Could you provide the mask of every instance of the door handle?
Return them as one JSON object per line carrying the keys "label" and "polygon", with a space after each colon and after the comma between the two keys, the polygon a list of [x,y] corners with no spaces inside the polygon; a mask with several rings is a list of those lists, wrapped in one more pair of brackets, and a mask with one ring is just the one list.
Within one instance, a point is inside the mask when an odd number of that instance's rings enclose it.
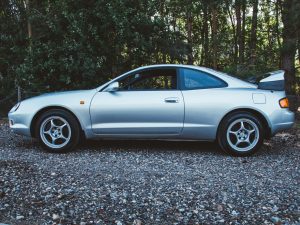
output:
{"label": "door handle", "polygon": [[178,103],[179,101],[180,100],[176,97],[168,97],[170,98],[165,98],[164,102],[165,101],[167,103]]}

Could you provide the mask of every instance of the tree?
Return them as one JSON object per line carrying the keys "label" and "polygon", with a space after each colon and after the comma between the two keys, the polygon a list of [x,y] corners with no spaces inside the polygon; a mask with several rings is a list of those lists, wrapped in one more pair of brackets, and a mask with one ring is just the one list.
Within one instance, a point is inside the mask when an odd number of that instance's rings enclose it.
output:
{"label": "tree", "polygon": [[296,82],[295,69],[295,57],[297,46],[297,34],[299,30],[299,10],[299,5],[298,1],[294,0],[284,0],[283,3],[282,20],[284,25],[283,32],[283,40],[281,52],[282,58],[282,69],[285,70],[285,87],[287,94],[295,94],[295,86]]}
{"label": "tree", "polygon": [[[15,79],[25,91],[25,97],[30,96],[32,92],[45,92],[70,89],[92,88],[122,73],[138,66],[161,63],[178,63],[200,65],[211,67],[245,78],[250,75],[257,75],[282,68],[286,70],[286,87],[289,94],[298,90],[295,85],[298,78],[295,68],[295,62],[299,61],[299,30],[300,13],[299,0],[230,0],[222,1],[212,0],[198,1],[190,0],[186,1],[176,0],[169,1],[163,0],[142,0],[138,1],[124,0],[38,0],[1,0],[0,5],[0,100],[4,98],[11,93],[15,93]],[[15,98],[6,104],[11,105],[15,99]]]}
{"label": "tree", "polygon": [[203,31],[202,29],[203,35],[203,53],[202,57],[203,59],[203,63],[205,66],[209,66],[210,59],[209,50],[209,42],[210,44],[209,37],[209,26],[208,21],[209,23],[208,9],[208,5],[205,1],[203,4]]}
{"label": "tree", "polygon": [[255,66],[256,60],[256,52],[257,34],[257,22],[258,8],[259,0],[253,0],[253,6],[252,23],[251,30],[250,47],[250,62],[251,66]]}
{"label": "tree", "polygon": [[[281,0],[277,0],[275,3],[275,18],[276,22],[275,29],[276,31],[277,43],[280,50],[282,48],[281,41],[281,34],[279,29],[280,21],[280,12],[281,4],[282,6]],[[280,67],[282,62],[281,61],[281,54],[278,54],[279,60],[279,67]]]}
{"label": "tree", "polygon": [[188,53],[188,59],[187,63],[192,65],[194,60],[193,57],[193,51],[192,34],[193,18],[192,11],[192,7],[191,1],[187,2],[189,3],[190,7],[187,7],[187,17],[186,21],[187,33]]}
{"label": "tree", "polygon": [[217,42],[218,30],[217,32],[218,26],[217,28],[218,22],[218,4],[212,4],[212,20],[211,24],[212,36],[212,52],[213,62],[212,64],[213,68],[217,69],[217,61],[218,57],[217,53],[218,49],[218,40]]}
{"label": "tree", "polygon": [[245,44],[246,28],[246,14],[247,0],[243,0],[241,6],[242,4],[242,28],[239,46],[239,62],[240,64],[244,63],[245,49]]}
{"label": "tree", "polygon": [[236,30],[236,45],[237,43],[236,51],[238,51],[234,54],[238,55],[237,65],[242,63],[242,58],[243,52],[241,51],[242,41],[242,20],[241,15],[242,1],[240,0],[236,0],[235,3],[236,21],[237,21]]}

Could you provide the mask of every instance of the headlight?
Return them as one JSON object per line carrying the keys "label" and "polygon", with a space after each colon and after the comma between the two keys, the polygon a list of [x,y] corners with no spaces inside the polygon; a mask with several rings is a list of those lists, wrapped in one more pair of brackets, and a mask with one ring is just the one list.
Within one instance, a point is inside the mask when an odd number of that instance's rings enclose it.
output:
{"label": "headlight", "polygon": [[22,102],[18,102],[10,111],[10,112],[14,112],[17,111],[17,110],[19,107],[21,103]]}

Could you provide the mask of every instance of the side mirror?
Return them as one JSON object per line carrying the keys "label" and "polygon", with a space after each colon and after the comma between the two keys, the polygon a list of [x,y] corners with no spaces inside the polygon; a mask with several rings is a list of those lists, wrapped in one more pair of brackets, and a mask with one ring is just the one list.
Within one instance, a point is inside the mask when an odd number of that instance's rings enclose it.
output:
{"label": "side mirror", "polygon": [[110,84],[105,88],[104,92],[105,91],[108,92],[112,92],[120,90],[119,89],[119,82],[114,82]]}

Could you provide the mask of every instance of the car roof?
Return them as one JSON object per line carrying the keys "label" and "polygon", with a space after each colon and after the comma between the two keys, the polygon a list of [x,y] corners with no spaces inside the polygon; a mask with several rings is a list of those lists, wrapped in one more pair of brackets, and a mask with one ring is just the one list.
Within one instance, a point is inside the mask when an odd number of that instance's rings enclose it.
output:
{"label": "car roof", "polygon": [[127,72],[115,78],[99,87],[98,90],[99,90],[106,86],[110,83],[115,81],[127,75],[141,70],[147,69],[164,68],[162,67],[171,68],[184,68],[193,69],[205,72],[215,76],[225,81],[228,85],[228,87],[233,88],[257,88],[257,85],[247,82],[219,71],[204,67],[192,65],[176,64],[156,64],[154,65],[150,65],[139,67],[130,71]]}
{"label": "car roof", "polygon": [[175,64],[154,64],[156,65],[152,65],[144,66],[140,67],[129,72],[133,72],[137,70],[150,69],[166,67],[182,68],[186,68],[198,70],[209,73],[223,80],[228,83],[228,87],[250,88],[257,88],[257,85],[244,81],[238,78],[232,76],[228,74],[205,67],[193,65]]}

